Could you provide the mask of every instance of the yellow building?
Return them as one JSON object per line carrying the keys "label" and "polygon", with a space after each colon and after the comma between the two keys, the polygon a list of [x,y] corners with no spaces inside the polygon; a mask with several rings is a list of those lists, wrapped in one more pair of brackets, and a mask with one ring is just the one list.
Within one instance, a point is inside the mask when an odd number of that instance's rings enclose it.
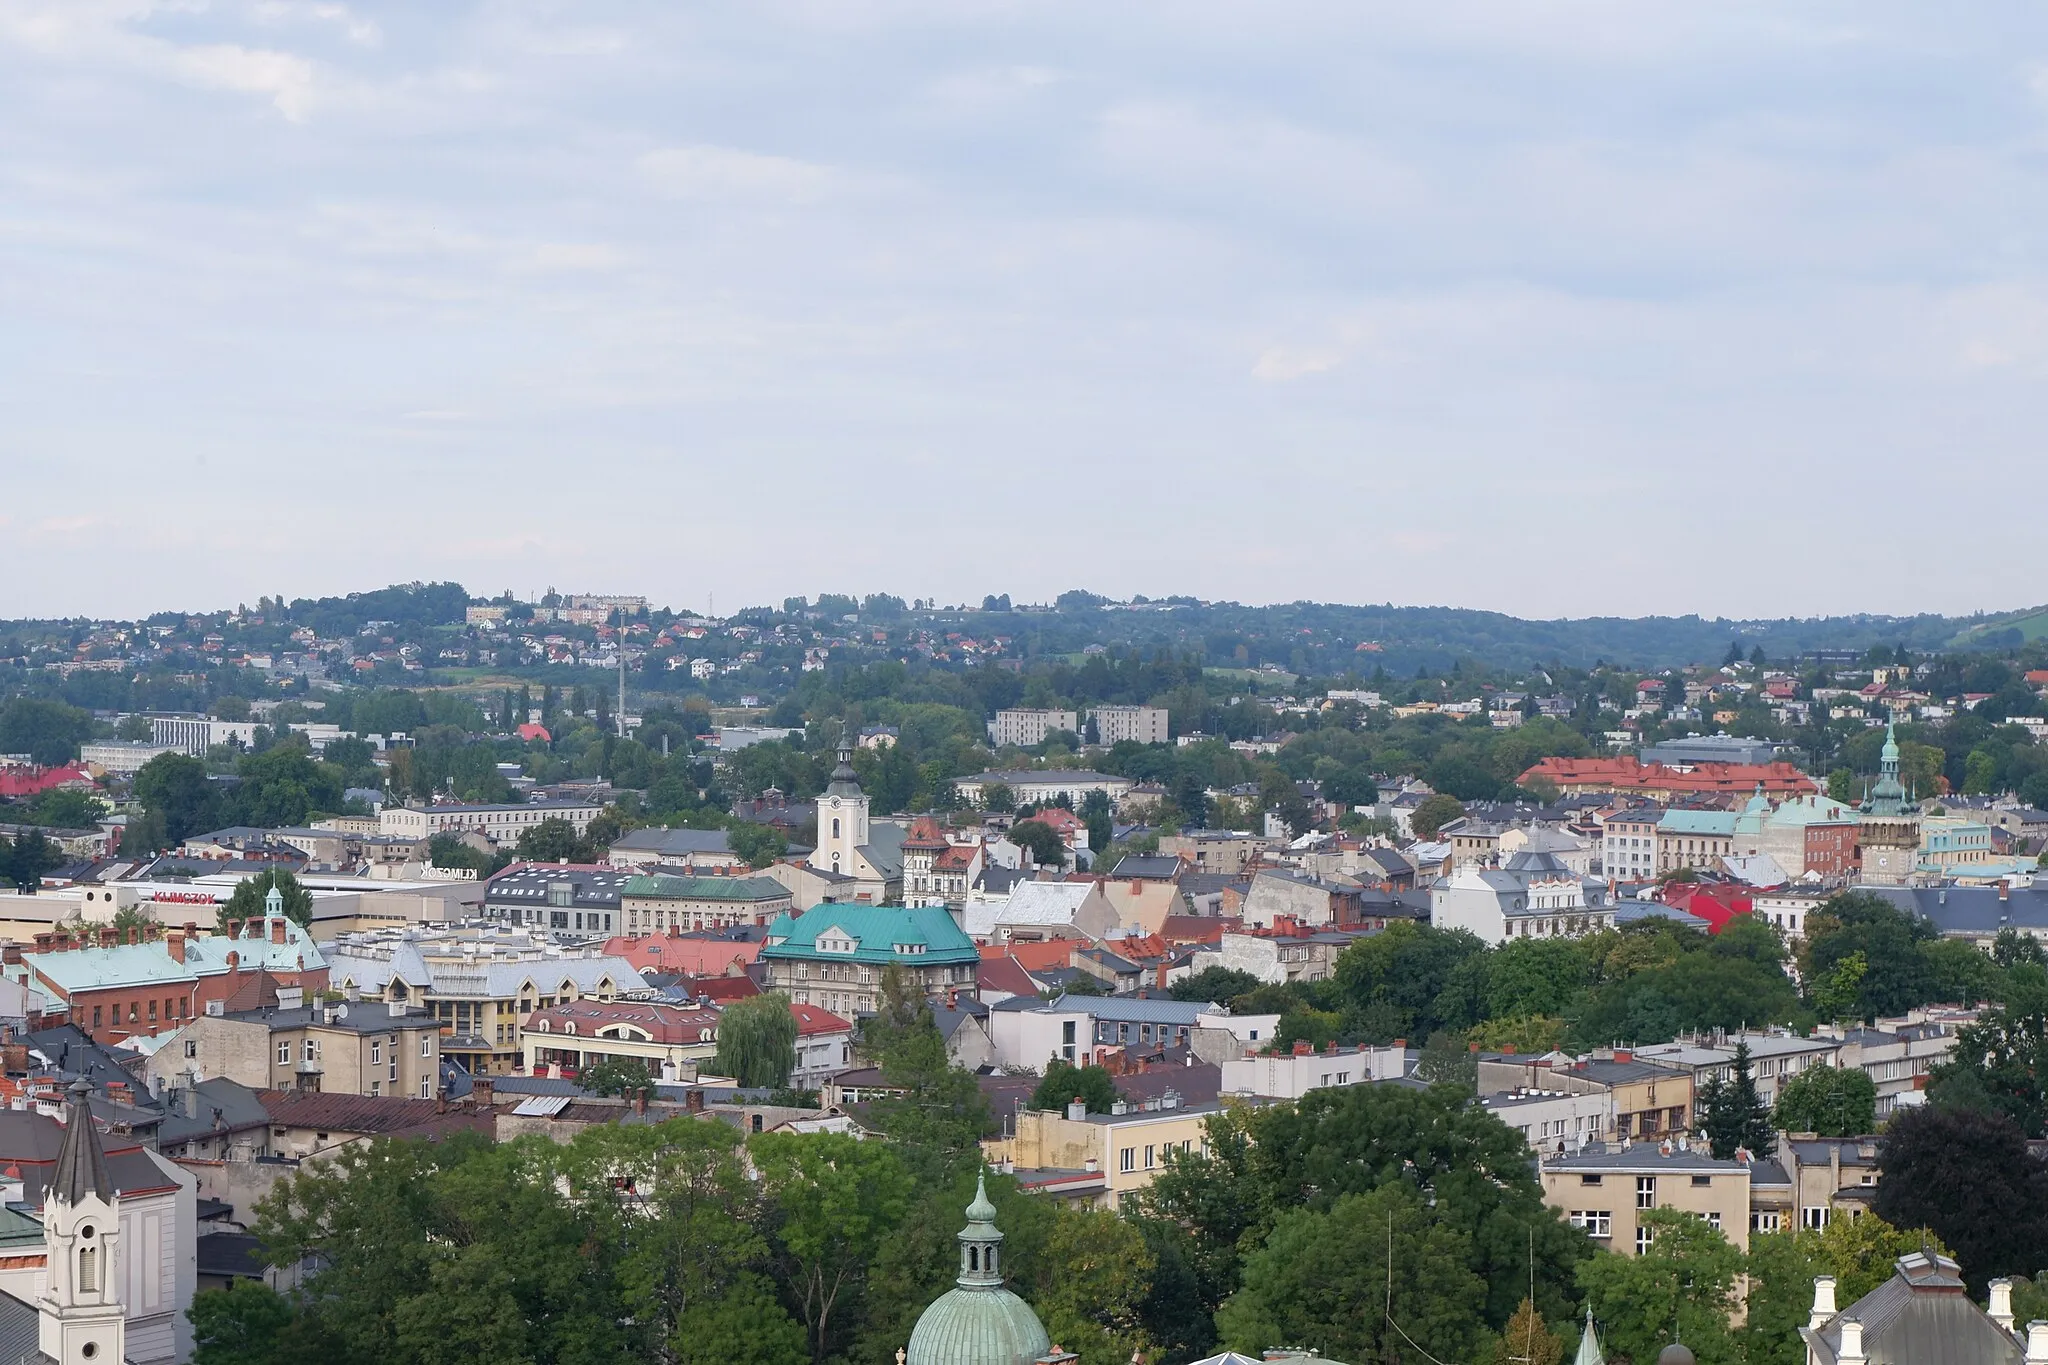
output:
{"label": "yellow building", "polygon": [[1026,1188],[1041,1188],[1073,1201],[1116,1210],[1124,1197],[1149,1185],[1164,1164],[1168,1151],[1206,1151],[1206,1120],[1222,1110],[1219,1105],[1182,1108],[1170,1093],[1149,1107],[1117,1105],[1120,1112],[1091,1115],[1072,1105],[1065,1111],[1022,1110],[1016,1116],[1015,1135],[983,1143],[986,1158],[1015,1174]]}
{"label": "yellow building", "polygon": [[1635,1256],[1648,1248],[1651,1230],[1639,1222],[1642,1212],[1664,1207],[1699,1215],[1745,1253],[1750,1240],[1751,1168],[1747,1162],[1715,1160],[1704,1148],[1689,1149],[1682,1138],[1676,1143],[1637,1143],[1622,1147],[1610,1146],[1543,1160],[1540,1173],[1546,1202],[1612,1252]]}

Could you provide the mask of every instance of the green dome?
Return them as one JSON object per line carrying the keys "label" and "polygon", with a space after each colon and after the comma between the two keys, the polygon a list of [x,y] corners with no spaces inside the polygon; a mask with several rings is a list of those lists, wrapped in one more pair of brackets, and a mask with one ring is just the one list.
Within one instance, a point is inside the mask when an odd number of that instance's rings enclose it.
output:
{"label": "green dome", "polygon": [[938,1299],[920,1316],[908,1343],[906,1365],[1030,1365],[1051,1350],[1050,1338],[1032,1308],[1016,1294],[1003,1287],[954,1288]]}
{"label": "green dome", "polygon": [[998,1265],[1003,1233],[994,1226],[995,1208],[986,1195],[985,1182],[978,1180],[976,1197],[967,1210],[968,1225],[958,1234],[961,1250],[961,1271],[954,1288],[930,1305],[919,1318],[908,1343],[905,1365],[1031,1365],[1049,1353],[1052,1342],[1036,1314],[1022,1298],[1003,1287]]}

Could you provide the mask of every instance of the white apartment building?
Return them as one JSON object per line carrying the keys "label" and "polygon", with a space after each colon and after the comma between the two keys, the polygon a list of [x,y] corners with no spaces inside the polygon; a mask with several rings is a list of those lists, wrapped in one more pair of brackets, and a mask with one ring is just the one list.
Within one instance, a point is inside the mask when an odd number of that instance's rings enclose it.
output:
{"label": "white apartment building", "polygon": [[80,760],[85,767],[110,775],[131,776],[150,761],[163,754],[185,752],[180,748],[143,742],[105,742],[82,744]]}
{"label": "white apartment building", "polygon": [[422,808],[386,806],[379,814],[379,833],[419,839],[442,833],[479,832],[496,843],[516,842],[522,833],[549,818],[566,820],[580,835],[603,808],[589,803],[547,803],[515,804],[448,804]]}
{"label": "white apartment building", "polygon": [[1080,727],[1078,714],[1072,710],[1029,708],[999,710],[987,727],[991,740],[996,746],[1013,745],[1020,747],[1032,747],[1043,743],[1049,734],[1060,730],[1078,734]]}
{"label": "white apartment building", "polygon": [[1096,741],[1105,746],[1125,741],[1132,741],[1143,744],[1164,744],[1169,742],[1169,714],[1166,708],[1132,705],[1128,706],[1098,706],[1089,713],[1097,728]]}
{"label": "white apartment building", "polygon": [[212,745],[232,742],[253,746],[258,721],[237,722],[214,719],[202,716],[151,716],[154,745],[201,758]]}

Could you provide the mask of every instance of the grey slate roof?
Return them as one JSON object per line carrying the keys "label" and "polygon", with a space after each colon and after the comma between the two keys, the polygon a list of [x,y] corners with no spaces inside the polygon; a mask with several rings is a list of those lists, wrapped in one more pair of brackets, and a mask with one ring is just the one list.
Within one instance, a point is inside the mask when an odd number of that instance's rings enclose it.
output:
{"label": "grey slate roof", "polygon": [[731,853],[726,830],[670,829],[649,827],[626,832],[610,848],[631,851],[653,852],[661,856],[683,856],[695,853]]}
{"label": "grey slate roof", "polygon": [[1225,1014],[1220,1006],[1207,1002],[1193,1002],[1125,996],[1064,995],[1051,1001],[1021,996],[999,1002],[989,1008],[998,1012],[1086,1013],[1099,1021],[1156,1023],[1192,1026],[1200,1016]]}
{"label": "grey slate roof", "polygon": [[1952,1259],[1914,1252],[1900,1259],[1893,1277],[1835,1315],[1818,1329],[1804,1328],[1800,1332],[1820,1365],[1835,1365],[1840,1355],[1843,1322],[1854,1319],[1863,1326],[1863,1358],[1871,1365],[2020,1365],[2025,1355],[2017,1339],[2000,1329],[1969,1297]]}
{"label": "grey slate roof", "polygon": [[0,1361],[8,1365],[55,1365],[54,1361],[40,1350],[40,1314],[35,1306],[10,1294],[0,1291]]}
{"label": "grey slate roof", "polygon": [[1173,880],[1181,874],[1182,864],[1178,858],[1173,856],[1131,854],[1121,858],[1107,875],[1114,879]]}
{"label": "grey slate roof", "polygon": [[75,1206],[90,1195],[110,1203],[114,1186],[109,1175],[106,1157],[87,1101],[93,1087],[81,1078],[70,1085],[65,1128],[47,1195]]}

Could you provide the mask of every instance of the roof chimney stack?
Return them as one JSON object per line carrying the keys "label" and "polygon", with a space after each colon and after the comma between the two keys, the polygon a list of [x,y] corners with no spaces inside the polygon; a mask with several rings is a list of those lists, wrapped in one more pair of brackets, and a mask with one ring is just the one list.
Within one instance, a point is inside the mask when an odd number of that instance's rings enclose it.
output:
{"label": "roof chimney stack", "polygon": [[2023,1365],[2048,1365],[2048,1321],[2036,1320],[2028,1322]]}
{"label": "roof chimney stack", "polygon": [[1987,1313],[2008,1334],[2012,1331],[2014,1319],[2012,1303],[2012,1281],[2008,1278],[2000,1278],[1989,1281],[1989,1299]]}

